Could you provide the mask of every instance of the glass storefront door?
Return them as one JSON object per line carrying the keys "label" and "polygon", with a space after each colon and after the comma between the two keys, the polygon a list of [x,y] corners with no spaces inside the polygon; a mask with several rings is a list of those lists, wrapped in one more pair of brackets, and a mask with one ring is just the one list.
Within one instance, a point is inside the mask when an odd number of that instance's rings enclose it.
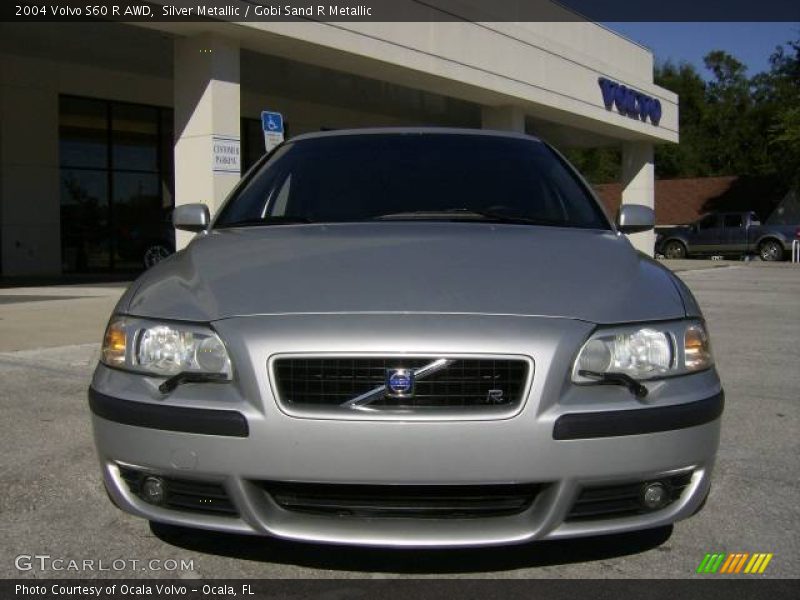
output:
{"label": "glass storefront door", "polygon": [[63,271],[71,272],[142,270],[146,253],[157,245],[174,250],[174,233],[169,219],[174,205],[173,142],[172,109],[65,96],[60,99],[61,232]]}

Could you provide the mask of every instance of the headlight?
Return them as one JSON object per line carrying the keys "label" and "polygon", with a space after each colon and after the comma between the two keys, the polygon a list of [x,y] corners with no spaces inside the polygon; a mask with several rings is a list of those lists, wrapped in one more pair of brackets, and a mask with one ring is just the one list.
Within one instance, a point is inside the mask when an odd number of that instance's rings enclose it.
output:
{"label": "headlight", "polygon": [[579,371],[590,371],[594,373],[621,373],[638,380],[653,379],[703,370],[713,366],[713,359],[707,333],[700,322],[680,322],[633,327],[621,327],[596,331],[583,346],[576,359],[572,371],[572,381],[576,383],[596,382],[594,378],[581,376]]}
{"label": "headlight", "polygon": [[199,373],[223,375],[230,380],[232,373],[231,364],[226,348],[216,333],[206,326],[187,324],[163,323],[128,317],[113,317],[108,325],[104,339],[101,357],[102,362],[109,366],[161,376],[172,376],[181,373]]}

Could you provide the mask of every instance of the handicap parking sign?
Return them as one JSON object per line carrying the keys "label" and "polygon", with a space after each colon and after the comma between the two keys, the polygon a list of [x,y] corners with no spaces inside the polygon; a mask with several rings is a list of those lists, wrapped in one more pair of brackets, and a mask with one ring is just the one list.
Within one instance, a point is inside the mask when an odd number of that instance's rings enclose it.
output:
{"label": "handicap parking sign", "polygon": [[262,127],[265,132],[269,131],[270,132],[283,133],[283,118],[280,113],[267,111],[263,111],[261,114],[262,122]]}
{"label": "handicap parking sign", "polygon": [[269,152],[279,144],[284,141],[284,126],[283,117],[281,113],[269,111],[263,111],[261,114],[262,129],[264,134],[265,146],[267,152]]}

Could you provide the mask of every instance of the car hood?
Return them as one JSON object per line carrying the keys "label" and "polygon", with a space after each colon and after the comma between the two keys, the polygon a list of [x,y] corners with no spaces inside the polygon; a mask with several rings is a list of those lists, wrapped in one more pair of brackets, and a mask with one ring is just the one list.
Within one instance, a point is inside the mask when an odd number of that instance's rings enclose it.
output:
{"label": "car hood", "polygon": [[238,316],[293,313],[410,312],[518,315],[572,318],[598,323],[613,323],[682,318],[686,311],[669,270],[634,250],[624,236],[608,231],[481,223],[390,222],[319,225],[288,225],[220,230],[196,237],[187,248],[145,273],[121,300],[118,311],[140,316],[195,321],[211,321]]}

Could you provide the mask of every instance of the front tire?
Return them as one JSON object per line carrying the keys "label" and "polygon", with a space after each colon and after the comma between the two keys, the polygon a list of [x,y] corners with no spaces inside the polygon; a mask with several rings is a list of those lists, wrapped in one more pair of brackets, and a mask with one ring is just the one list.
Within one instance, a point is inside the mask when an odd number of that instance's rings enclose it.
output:
{"label": "front tire", "polygon": [[766,240],[759,245],[759,255],[762,260],[771,262],[783,260],[784,251],[782,246],[777,240]]}
{"label": "front tire", "polygon": [[683,259],[687,257],[688,253],[685,245],[681,241],[673,240],[666,243],[664,247],[664,256],[669,259]]}

